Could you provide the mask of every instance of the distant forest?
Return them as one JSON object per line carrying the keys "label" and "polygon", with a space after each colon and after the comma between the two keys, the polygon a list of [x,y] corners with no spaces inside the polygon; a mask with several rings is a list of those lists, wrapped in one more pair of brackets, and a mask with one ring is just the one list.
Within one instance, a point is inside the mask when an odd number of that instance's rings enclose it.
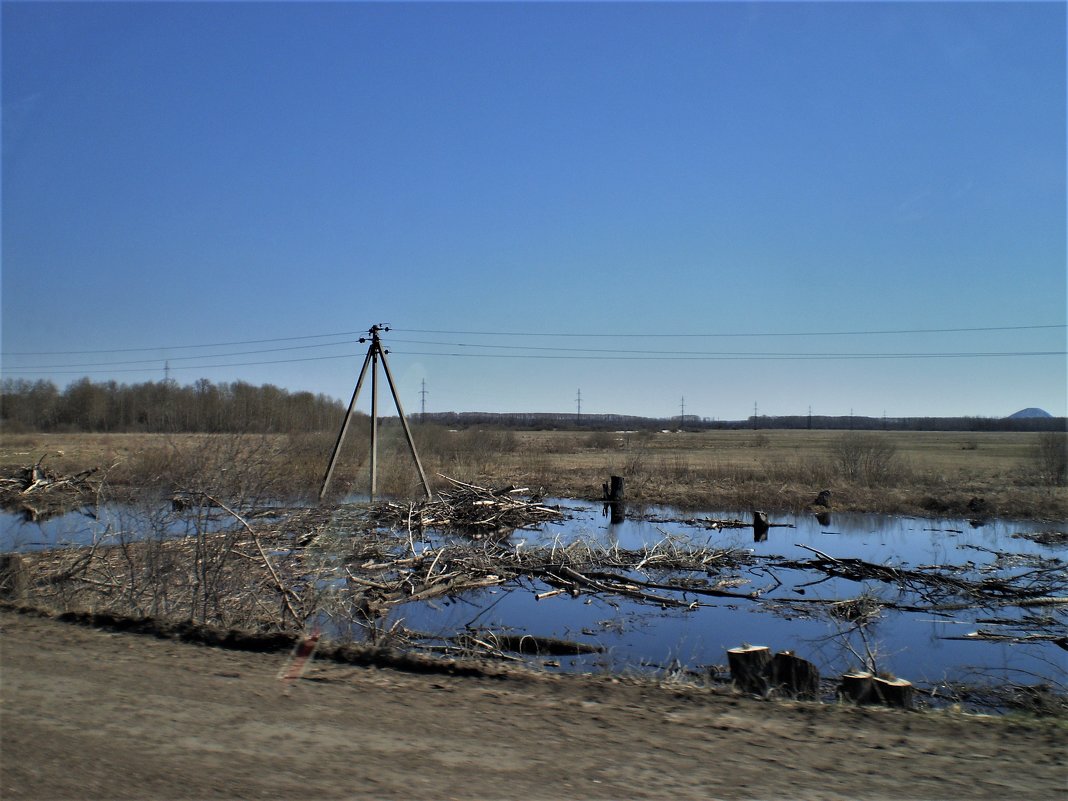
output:
{"label": "distant forest", "polygon": [[[0,384],[0,421],[5,432],[126,432],[169,433],[173,432],[252,433],[332,431],[339,426],[346,407],[339,401],[323,394],[288,391],[269,384],[257,387],[243,382],[215,384],[205,378],[185,387],[168,380],[129,385],[110,382],[95,383],[84,377],[60,391],[53,382],[4,379]],[[411,421],[459,428],[482,426],[523,429],[647,430],[800,429],[942,431],[1066,431],[1066,417],[1002,418],[968,417],[916,417],[906,418],[806,415],[784,416],[751,416],[744,420],[717,420],[689,415],[660,418],[607,414],[449,412],[410,415]]]}
{"label": "distant forest", "polygon": [[232,433],[308,432],[332,429],[338,426],[346,408],[340,402],[325,395],[306,392],[292,393],[271,385],[255,386],[242,382],[215,384],[205,378],[185,387],[168,380],[128,385],[114,382],[94,383],[85,377],[61,391],[51,382],[4,379],[0,386],[0,418],[5,432],[135,432],[158,433],[185,432]]}
{"label": "distant forest", "polygon": [[608,414],[520,413],[449,412],[416,415],[414,419],[454,427],[480,425],[524,429],[659,430],[696,430],[784,429],[843,430],[952,431],[1023,431],[1027,432],[1064,431],[1068,428],[1068,417],[1026,418],[944,417],[915,417],[901,418],[854,416],[801,415],[785,416],[751,416],[743,420],[718,420],[689,415],[660,418]]}

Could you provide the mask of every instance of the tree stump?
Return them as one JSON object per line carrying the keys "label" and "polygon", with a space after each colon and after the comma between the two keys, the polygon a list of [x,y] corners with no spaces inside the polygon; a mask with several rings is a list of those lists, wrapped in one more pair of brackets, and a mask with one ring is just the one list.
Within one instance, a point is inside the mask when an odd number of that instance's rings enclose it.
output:
{"label": "tree stump", "polygon": [[611,476],[610,479],[611,484],[607,483],[603,483],[604,499],[605,503],[620,502],[624,501],[624,478],[620,476]]}
{"label": "tree stump", "polygon": [[0,598],[16,600],[24,596],[27,586],[27,577],[21,556],[17,554],[1,554],[0,559]]}
{"label": "tree stump", "polygon": [[838,690],[840,697],[858,704],[870,703],[873,698],[873,674],[865,671],[853,671],[842,676]]}
{"label": "tree stump", "polygon": [[914,691],[913,685],[906,680],[880,677],[865,671],[855,671],[842,675],[839,687],[839,696],[859,704],[876,704],[907,709],[912,707]]}
{"label": "tree stump", "polygon": [[813,700],[819,697],[819,671],[814,664],[795,655],[788,650],[774,654],[770,668],[770,681],[773,689],[785,696]]}
{"label": "tree stump", "polygon": [[732,680],[737,687],[743,692],[764,695],[768,689],[767,670],[772,660],[770,649],[765,646],[744,645],[738,648],[728,649],[727,654]]}
{"label": "tree stump", "polygon": [[906,680],[898,678],[891,679],[875,676],[872,680],[873,694],[877,701],[887,706],[909,709],[913,703],[914,689],[912,684]]}

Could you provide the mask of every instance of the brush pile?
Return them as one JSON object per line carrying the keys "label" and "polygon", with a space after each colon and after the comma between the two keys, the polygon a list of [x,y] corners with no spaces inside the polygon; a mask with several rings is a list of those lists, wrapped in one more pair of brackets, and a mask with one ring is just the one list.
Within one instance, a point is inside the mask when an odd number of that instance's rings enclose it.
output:
{"label": "brush pile", "polygon": [[388,502],[373,511],[374,522],[380,526],[397,528],[406,527],[410,530],[445,529],[463,531],[477,538],[506,536],[517,529],[536,527],[544,523],[564,520],[564,513],[558,508],[542,504],[539,496],[531,494],[528,488],[509,486],[497,490],[480,487],[443,476],[453,488],[439,493],[437,498],[417,504],[403,505]]}
{"label": "brush pile", "polygon": [[70,476],[62,476],[42,466],[43,459],[29,467],[20,468],[14,475],[0,478],[0,508],[22,514],[27,521],[35,521],[70,511],[95,500],[99,489],[99,481],[91,480],[98,468],[86,470]]}

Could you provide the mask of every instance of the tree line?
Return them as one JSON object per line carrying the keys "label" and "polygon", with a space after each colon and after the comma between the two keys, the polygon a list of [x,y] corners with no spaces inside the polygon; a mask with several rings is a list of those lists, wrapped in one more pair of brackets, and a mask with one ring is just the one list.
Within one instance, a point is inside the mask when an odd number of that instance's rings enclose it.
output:
{"label": "tree line", "polygon": [[415,416],[416,420],[452,427],[482,426],[523,429],[616,430],[622,428],[633,430],[706,430],[775,429],[923,431],[955,431],[964,432],[1009,431],[1030,432],[1065,431],[1067,422],[1065,417],[1026,418],[993,418],[969,416],[953,417],[917,417],[895,418],[844,415],[840,416],[815,415],[753,416],[740,420],[718,420],[692,415],[658,418],[610,414],[456,412],[441,412]]}
{"label": "tree line", "polygon": [[336,429],[344,413],[344,406],[334,398],[305,391],[291,392],[272,385],[255,386],[244,382],[215,384],[204,378],[184,387],[172,380],[131,384],[96,382],[84,378],[70,384],[62,392],[49,380],[4,379],[0,384],[0,421],[6,432],[54,432],[58,431],[167,433],[178,432],[235,433],[309,432]]}

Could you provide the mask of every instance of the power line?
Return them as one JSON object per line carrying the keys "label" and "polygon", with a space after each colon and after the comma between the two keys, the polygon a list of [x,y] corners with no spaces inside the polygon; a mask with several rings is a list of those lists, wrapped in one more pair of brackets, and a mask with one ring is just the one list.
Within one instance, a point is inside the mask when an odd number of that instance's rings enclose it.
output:
{"label": "power line", "polygon": [[[627,337],[646,338],[658,337],[667,338],[768,337],[841,336],[984,332],[999,331],[1055,329],[1068,328],[1067,324],[1044,324],[1042,325],[1024,325],[948,328],[892,329],[879,330],[790,332],[730,332],[678,333],[653,332],[641,333],[567,333],[559,331],[551,332],[553,336],[604,338],[623,338]],[[537,332],[473,331],[393,328],[398,332],[450,335],[541,337],[548,336],[544,331]]]}
{"label": "power line", "polygon": [[977,358],[1056,356],[1068,356],[1068,351],[963,352],[945,353],[900,353],[878,354],[870,353],[848,354],[777,354],[773,353],[757,354],[733,353],[729,354],[693,353],[686,355],[672,355],[668,353],[653,353],[649,355],[570,355],[550,354],[405,351],[391,350],[391,353],[411,356],[526,359],[561,360],[640,361],[653,360],[702,361],[729,360],[752,361],[771,360],[853,360],[876,359]]}
{"label": "power line", "polygon": [[[555,353],[604,354],[620,354],[655,357],[666,356],[689,357],[767,357],[828,358],[854,356],[859,357],[908,357],[916,355],[948,355],[937,352],[928,354],[911,352],[895,353],[852,353],[828,352],[738,351],[681,351],[650,349],[617,349],[495,344],[491,343],[439,342],[416,340],[394,339],[394,343],[426,345],[440,347],[455,347],[518,351],[539,351]],[[473,354],[477,355],[498,355],[496,354]],[[962,355],[971,355],[965,351]]]}
{"label": "power line", "polygon": [[[308,362],[326,360],[357,358],[355,353],[338,355],[246,362],[194,365],[171,366],[171,370],[208,370],[226,367],[239,367]],[[142,373],[153,372],[159,367],[146,367],[142,368],[124,368],[108,370],[52,370],[48,368],[33,369],[33,368],[4,369],[3,373],[7,374],[56,375],[88,375],[124,373]]]}
{"label": "power line", "polygon": [[[359,340],[346,340],[334,342],[276,348],[260,349],[213,354],[202,354],[194,356],[177,356],[168,358],[166,362],[177,361],[184,361],[209,358],[230,358],[235,356],[309,349],[342,345],[356,344]],[[49,365],[41,369],[81,367],[116,366],[139,364],[158,364],[159,358],[147,359],[91,362]],[[22,366],[19,370],[33,369]]]}
{"label": "power line", "polygon": [[365,335],[367,331],[347,331],[343,332],[274,338],[211,343],[179,345],[161,345],[150,347],[57,351],[3,351],[0,355],[9,356],[81,355],[87,355],[113,353],[145,352],[162,351],[257,344],[276,342],[294,341],[332,337]]}
{"label": "power line", "polygon": [[[559,336],[573,338],[703,338],[784,337],[890,335],[1065,329],[1066,324],[1025,325],[948,328],[895,329],[846,331],[738,332],[668,333],[662,331],[641,333],[604,333],[528,332],[444,330],[422,329],[392,329],[401,332],[445,335],[538,337]],[[162,345],[143,347],[53,351],[2,351],[1,356],[50,356],[148,352],[235,346],[363,335],[365,331],[346,331],[329,333],[284,337],[194,344]]]}
{"label": "power line", "polygon": [[[660,360],[685,361],[762,361],[773,360],[788,361],[918,359],[961,358],[988,358],[1068,356],[1068,351],[1043,351],[931,353],[857,354],[766,354],[616,355],[576,355],[513,353],[497,353],[396,351],[391,349],[390,354],[413,356],[438,357],[613,361],[637,361]],[[242,362],[172,366],[170,370],[208,370],[226,367],[239,367],[308,362],[336,359],[354,358],[354,354]],[[5,369],[4,373],[10,375],[78,375],[151,372],[159,368],[150,366],[142,368],[122,368],[106,370],[61,370],[48,367]]]}

